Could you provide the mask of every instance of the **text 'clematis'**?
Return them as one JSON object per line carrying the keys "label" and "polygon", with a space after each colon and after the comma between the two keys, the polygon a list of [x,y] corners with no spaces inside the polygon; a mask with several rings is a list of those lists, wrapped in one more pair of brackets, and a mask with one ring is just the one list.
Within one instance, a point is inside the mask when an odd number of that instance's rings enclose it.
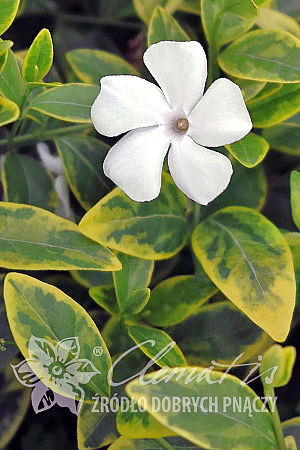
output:
{"label": "text 'clematis'", "polygon": [[204,50],[198,42],[181,42],[163,41],[149,47],[144,56],[144,63],[161,88],[136,76],[123,75],[107,76],[101,79],[101,91],[93,105],[91,114],[93,123],[97,131],[106,136],[112,137],[129,131],[109,152],[104,162],[104,173],[132,199],[140,202],[153,200],[159,195],[161,184],[161,175],[164,159],[169,149],[168,160],[169,170],[175,183],[182,192],[196,202],[206,205],[224,191],[228,185],[232,174],[232,166],[230,160],[221,153],[210,150],[204,146],[217,147],[230,144],[239,140],[250,132],[252,125],[240,88],[230,80],[223,78],[216,80],[203,95],[207,74],[207,62]]}

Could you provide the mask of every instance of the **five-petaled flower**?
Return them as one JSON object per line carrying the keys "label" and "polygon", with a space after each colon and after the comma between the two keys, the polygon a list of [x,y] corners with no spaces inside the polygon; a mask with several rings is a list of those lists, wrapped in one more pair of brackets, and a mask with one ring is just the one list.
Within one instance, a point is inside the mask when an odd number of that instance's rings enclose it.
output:
{"label": "five-petaled flower", "polygon": [[109,152],[104,162],[104,173],[132,199],[136,201],[151,201],[159,195],[161,184],[161,175],[164,159],[169,149],[168,164],[171,175],[176,185],[191,199],[205,206],[224,191],[228,185],[232,174],[232,166],[230,160],[221,153],[210,150],[204,147],[219,147],[238,141],[250,132],[252,125],[240,88],[230,80],[223,78],[216,80],[203,96],[207,75],[207,62],[205,53],[201,45],[196,41],[186,42],[163,41],[149,47],[144,56],[144,63],[161,88],[139,77],[126,75],[105,76],[101,80],[101,91],[93,105],[91,113],[93,123],[97,131],[101,134],[112,137],[129,131]]}

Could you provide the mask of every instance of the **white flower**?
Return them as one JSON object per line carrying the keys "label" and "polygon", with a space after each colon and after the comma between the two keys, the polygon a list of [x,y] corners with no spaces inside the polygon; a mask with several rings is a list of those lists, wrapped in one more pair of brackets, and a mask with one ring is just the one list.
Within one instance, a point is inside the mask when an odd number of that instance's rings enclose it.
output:
{"label": "white flower", "polygon": [[91,114],[93,123],[98,132],[109,137],[115,136],[129,131],[109,152],[104,162],[104,173],[111,179],[134,201],[151,201],[159,195],[161,184],[161,175],[164,159],[169,147],[168,162],[170,172],[176,185],[191,199],[201,204],[205,205],[218,196],[228,186],[232,173],[232,167],[228,158],[222,154],[208,149],[203,146],[217,147],[229,144],[239,140],[251,131],[252,125],[240,88],[228,79],[221,78],[214,82],[203,96],[207,74],[207,62],[204,50],[198,42],[179,42],[163,41],[151,46],[144,54],[144,62],[160,87],[138,77],[125,75],[107,76],[101,79],[101,91],[93,105]]}
{"label": "white flower", "polygon": [[47,144],[40,142],[37,145],[37,150],[40,158],[44,166],[51,172],[56,176],[54,182],[54,188],[57,194],[59,201],[56,210],[56,214],[64,218],[69,220],[74,221],[74,214],[71,208],[70,203],[70,198],[67,181],[65,175],[64,168],[60,157],[52,155],[50,149]]}

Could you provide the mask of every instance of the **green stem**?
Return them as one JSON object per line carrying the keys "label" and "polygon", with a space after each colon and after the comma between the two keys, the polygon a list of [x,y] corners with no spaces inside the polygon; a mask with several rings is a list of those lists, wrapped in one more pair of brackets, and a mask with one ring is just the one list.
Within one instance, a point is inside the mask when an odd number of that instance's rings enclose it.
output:
{"label": "green stem", "polygon": [[[279,414],[278,411],[276,404],[273,412],[272,407],[273,406],[269,400],[268,399],[268,403],[273,422],[275,433],[279,450],[286,450],[285,440]],[[274,390],[273,388],[268,388],[264,386],[265,390],[265,396],[269,398],[271,396],[274,400],[275,395]]]}
{"label": "green stem", "polygon": [[[20,146],[26,144],[31,144],[40,141],[44,141],[51,140],[56,137],[77,133],[77,134],[85,130],[90,127],[89,124],[82,124],[78,125],[63,127],[54,129],[39,131],[21,136],[14,137],[13,142],[13,146]],[[0,148],[9,144],[11,140],[11,136],[9,136],[8,139],[4,139],[0,140]]]}
{"label": "green stem", "polygon": [[93,17],[94,16],[84,16],[69,14],[59,14],[60,19],[64,22],[79,23],[92,25],[105,26],[113,26],[121,28],[126,28],[128,29],[139,30],[142,26],[138,23],[126,21],[121,21],[109,19]]}
{"label": "green stem", "polygon": [[207,88],[220,76],[220,72],[218,62],[218,51],[216,46],[214,42],[212,42],[210,46],[209,44],[209,49],[208,54],[209,58],[208,69]]}
{"label": "green stem", "polygon": [[174,447],[168,443],[168,442],[164,440],[166,439],[159,438],[154,440],[159,444],[160,444],[161,447],[167,450],[174,450]]}

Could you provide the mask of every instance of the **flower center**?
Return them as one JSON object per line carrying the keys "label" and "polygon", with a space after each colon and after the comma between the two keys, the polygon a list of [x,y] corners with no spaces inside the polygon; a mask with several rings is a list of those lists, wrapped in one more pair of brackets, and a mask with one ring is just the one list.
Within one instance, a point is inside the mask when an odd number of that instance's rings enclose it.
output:
{"label": "flower center", "polygon": [[176,127],[177,125],[177,129],[181,132],[186,132],[189,128],[189,123],[187,119],[185,118],[180,118],[177,122]]}

